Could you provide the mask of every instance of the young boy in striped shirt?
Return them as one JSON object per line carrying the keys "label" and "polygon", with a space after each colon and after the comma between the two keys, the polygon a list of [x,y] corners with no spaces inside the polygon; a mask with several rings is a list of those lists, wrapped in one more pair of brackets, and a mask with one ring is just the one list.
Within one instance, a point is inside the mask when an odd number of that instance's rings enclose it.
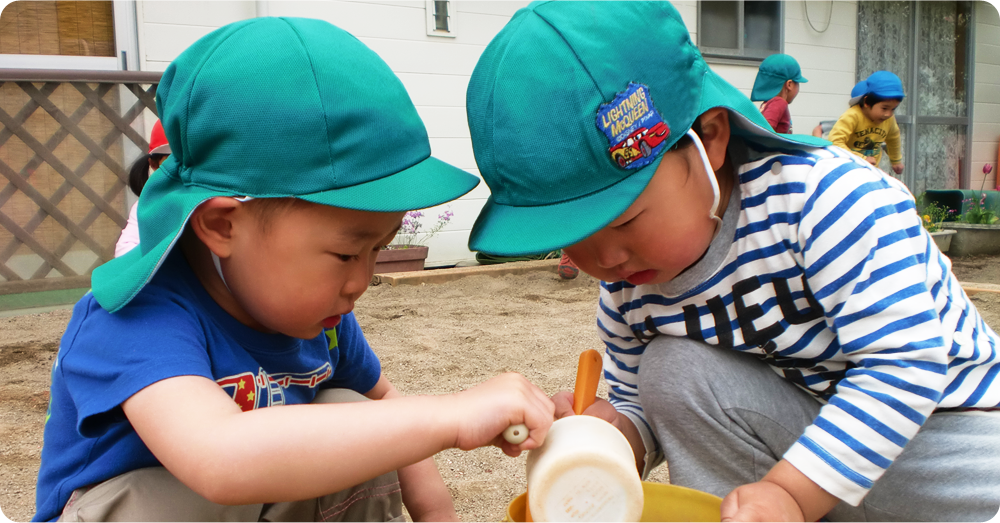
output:
{"label": "young boy in striped shirt", "polygon": [[[605,372],[611,402],[598,402],[585,413],[611,421],[631,442],[642,475],[665,459],[670,466],[670,482],[724,496],[721,518],[728,520],[987,520],[1000,508],[1000,362],[997,335],[985,324],[916,214],[912,194],[901,184],[855,156],[812,137],[775,134],[746,97],[707,68],[678,13],[667,3],[536,3],[518,12],[485,50],[470,80],[467,107],[476,160],[492,193],[471,233],[470,249],[515,256],[561,248],[586,272],[602,280],[597,332],[606,345]],[[571,414],[569,393],[556,394],[557,416]]]}

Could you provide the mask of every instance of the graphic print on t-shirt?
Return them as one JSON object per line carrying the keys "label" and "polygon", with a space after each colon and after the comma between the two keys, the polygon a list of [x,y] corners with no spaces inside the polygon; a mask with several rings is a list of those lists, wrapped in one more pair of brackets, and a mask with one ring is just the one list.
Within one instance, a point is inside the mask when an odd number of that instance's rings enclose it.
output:
{"label": "graphic print on t-shirt", "polygon": [[244,412],[256,409],[285,404],[284,390],[292,386],[301,386],[314,388],[332,376],[333,372],[331,363],[325,363],[320,367],[308,373],[281,373],[269,375],[263,368],[259,368],[258,373],[246,372],[216,380],[219,385],[231,396]]}

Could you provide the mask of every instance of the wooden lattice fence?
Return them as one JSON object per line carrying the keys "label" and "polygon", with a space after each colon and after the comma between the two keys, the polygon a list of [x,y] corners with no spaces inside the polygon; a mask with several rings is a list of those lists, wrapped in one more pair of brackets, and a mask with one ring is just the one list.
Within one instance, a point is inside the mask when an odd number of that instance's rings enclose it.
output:
{"label": "wooden lattice fence", "polygon": [[136,72],[0,70],[0,284],[0,295],[88,287],[93,269],[114,257],[114,246],[127,219],[127,171],[131,161],[148,149],[148,126],[155,117],[155,91],[161,73]]}

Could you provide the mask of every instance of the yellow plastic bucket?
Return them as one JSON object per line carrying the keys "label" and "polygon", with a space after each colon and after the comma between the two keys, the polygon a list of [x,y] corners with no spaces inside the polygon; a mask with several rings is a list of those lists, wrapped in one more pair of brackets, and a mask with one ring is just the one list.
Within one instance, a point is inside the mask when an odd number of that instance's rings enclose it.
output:
{"label": "yellow plastic bucket", "polygon": [[[722,500],[718,497],[707,493],[679,486],[657,483],[643,482],[644,506],[640,521],[649,522],[720,522],[720,509]],[[525,522],[526,494],[521,494],[509,503],[504,522]]]}

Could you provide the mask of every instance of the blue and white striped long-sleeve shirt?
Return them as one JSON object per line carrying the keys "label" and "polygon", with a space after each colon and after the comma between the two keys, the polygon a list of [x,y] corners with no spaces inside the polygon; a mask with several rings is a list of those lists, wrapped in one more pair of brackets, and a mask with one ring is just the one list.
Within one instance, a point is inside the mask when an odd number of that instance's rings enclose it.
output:
{"label": "blue and white striped long-sleeve shirt", "polygon": [[901,183],[838,149],[792,148],[772,150],[748,142],[749,160],[738,167],[740,207],[736,232],[723,263],[709,278],[672,295],[670,284],[634,286],[625,282],[603,283],[597,320],[600,333],[607,346],[604,366],[612,403],[637,426],[647,447],[647,466],[662,458],[639,403],[636,384],[639,361],[648,341],[658,335],[683,336],[761,356],[780,375],[819,397],[824,403],[817,418],[783,457],[830,493],[856,506],[936,408],[994,408],[1000,404],[998,337],[981,318],[951,272],[951,265],[922,226],[911,194]]}

